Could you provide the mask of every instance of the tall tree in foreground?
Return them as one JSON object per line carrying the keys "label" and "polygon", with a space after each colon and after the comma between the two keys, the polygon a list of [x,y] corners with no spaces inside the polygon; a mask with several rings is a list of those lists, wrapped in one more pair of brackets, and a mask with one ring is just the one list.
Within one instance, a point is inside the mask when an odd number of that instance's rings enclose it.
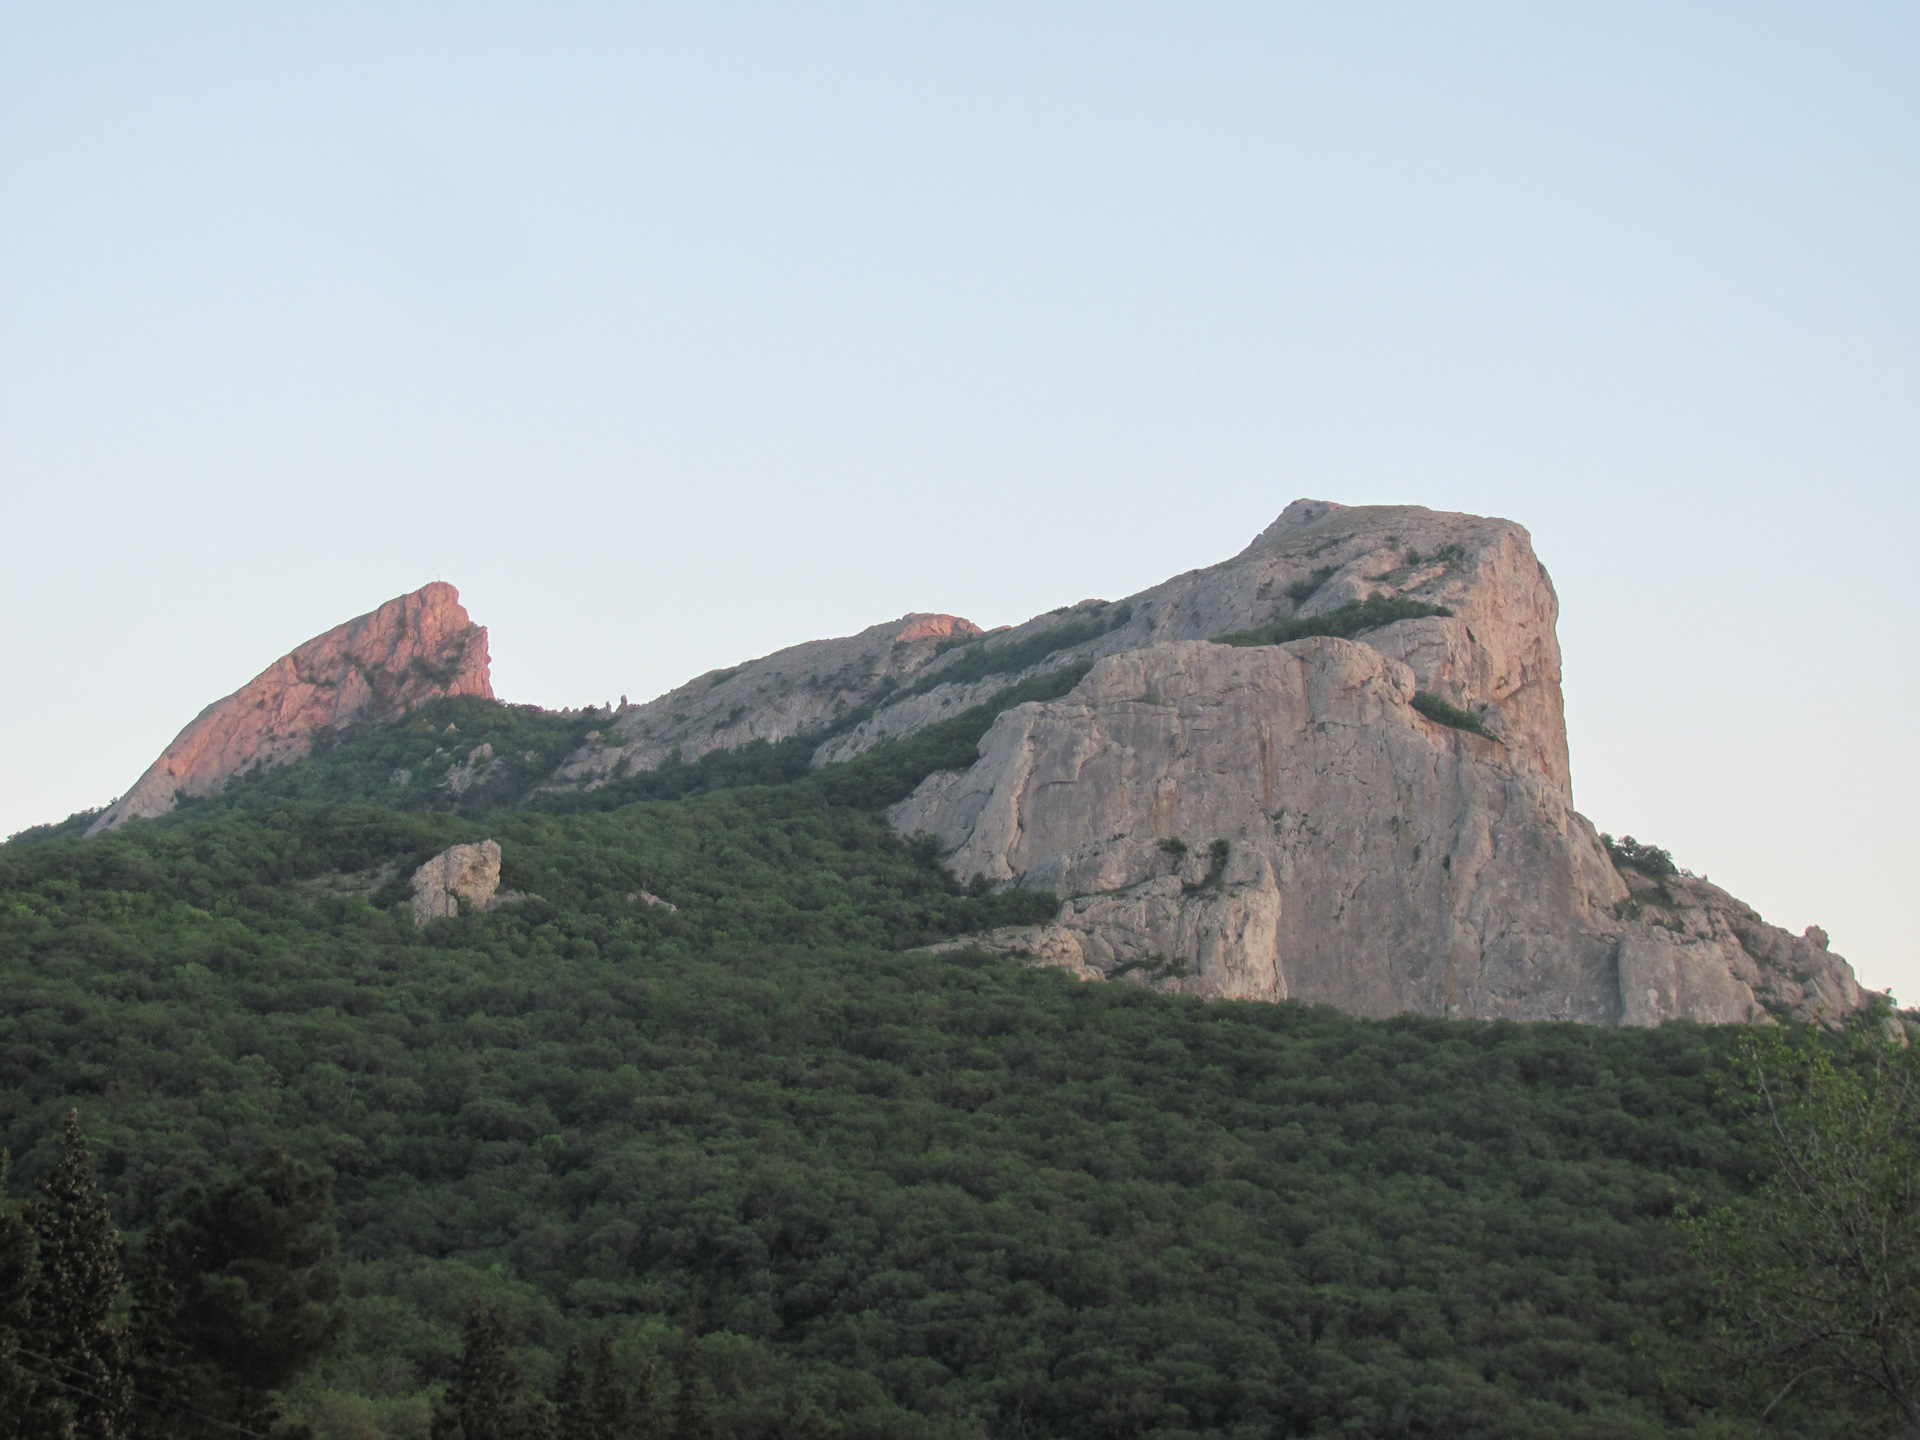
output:
{"label": "tall tree in foreground", "polygon": [[683,1326],[682,1343],[675,1364],[675,1387],[671,1440],[715,1440],[713,1413],[716,1392],[708,1375],[701,1342],[699,1301],[697,1296],[690,1302]]}
{"label": "tall tree in foreground", "polygon": [[599,1440],[585,1372],[581,1366],[577,1349],[568,1349],[552,1398],[557,1431],[562,1440]]}
{"label": "tall tree in foreground", "polygon": [[614,1351],[612,1326],[602,1328],[595,1353],[591,1427],[592,1440],[632,1440],[635,1435],[632,1412],[634,1398],[618,1376]]}
{"label": "tall tree in foreground", "polygon": [[[18,1352],[23,1339],[29,1334],[30,1304],[37,1271],[33,1233],[25,1216],[4,1200],[10,1163],[9,1153],[0,1150],[0,1417],[22,1417],[30,1411],[35,1387],[32,1372]],[[9,1434],[18,1424],[0,1419],[0,1437]]]}
{"label": "tall tree in foreground", "polygon": [[169,1403],[153,1407],[158,1433],[196,1433],[185,1417],[187,1410],[218,1422],[264,1432],[276,1422],[274,1395],[324,1352],[340,1325],[329,1177],[272,1150],[244,1176],[210,1189],[189,1189],[155,1226],[137,1268],[132,1333],[141,1393]]}
{"label": "tall tree in foreground", "polygon": [[30,1205],[28,1218],[35,1235],[38,1269],[30,1297],[29,1364],[36,1368],[37,1392],[24,1433],[51,1436],[73,1435],[78,1440],[119,1440],[130,1432],[131,1390],[119,1334],[110,1324],[116,1299],[123,1287],[120,1240],[103,1199],[97,1193],[92,1160],[75,1110],[68,1113],[60,1158],[42,1181],[41,1196]]}
{"label": "tall tree in foreground", "polygon": [[462,1353],[454,1377],[432,1419],[432,1440],[529,1440],[544,1432],[540,1414],[527,1395],[520,1368],[508,1352],[504,1325],[497,1311],[476,1300],[464,1325]]}
{"label": "tall tree in foreground", "polygon": [[1743,1037],[1734,1065],[1734,1091],[1755,1123],[1770,1171],[1749,1199],[1690,1220],[1694,1249],[1714,1287],[1719,1308],[1717,1341],[1753,1385],[1757,1412],[1771,1426],[1807,1435],[1920,1435],[1920,1051],[1896,1045],[1862,1027],[1839,1039],[1813,1031],[1755,1030]]}

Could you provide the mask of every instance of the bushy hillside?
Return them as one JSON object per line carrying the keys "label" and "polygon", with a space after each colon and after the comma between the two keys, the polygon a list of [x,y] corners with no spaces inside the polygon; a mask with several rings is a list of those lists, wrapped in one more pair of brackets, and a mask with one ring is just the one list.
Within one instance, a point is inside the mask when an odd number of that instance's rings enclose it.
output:
{"label": "bushy hillside", "polygon": [[[844,780],[684,787],[684,797],[555,814],[497,775],[505,808],[391,776],[465,761],[442,736],[526,757],[573,744],[572,722],[463,701],[458,713],[422,715],[179,813],[90,842],[45,835],[0,847],[0,1129],[22,1194],[49,1162],[65,1109],[79,1106],[121,1225],[137,1233],[181,1186],[234,1173],[274,1145],[334,1170],[349,1316],[341,1347],[296,1387],[289,1411],[328,1436],[422,1436],[472,1298],[496,1302],[532,1379],[552,1383],[564,1351],[612,1327],[617,1361],[638,1377],[696,1306],[725,1436],[1659,1436],[1694,1430],[1698,1383],[1672,1378],[1701,1299],[1668,1214],[1681,1199],[1737,1190],[1751,1165],[1716,1111],[1705,1072],[1716,1032],[1350,1019],[1301,1006],[1204,1003],[910,946],[1050,911],[1049,898],[956,887],[928,851],[899,843],[869,807],[914,767],[898,750],[844,768]],[[415,928],[403,904],[412,867],[447,844],[491,836],[523,903]]]}

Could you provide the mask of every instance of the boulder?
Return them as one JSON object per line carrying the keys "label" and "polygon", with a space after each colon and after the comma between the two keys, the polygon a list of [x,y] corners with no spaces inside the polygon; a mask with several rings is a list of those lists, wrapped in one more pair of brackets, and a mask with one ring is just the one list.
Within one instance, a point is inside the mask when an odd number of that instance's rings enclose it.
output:
{"label": "boulder", "polygon": [[461,901],[474,910],[485,911],[521,897],[499,894],[502,855],[499,845],[489,838],[475,844],[458,844],[428,859],[412,875],[410,908],[415,925],[423,927],[434,919],[455,917],[461,912]]}

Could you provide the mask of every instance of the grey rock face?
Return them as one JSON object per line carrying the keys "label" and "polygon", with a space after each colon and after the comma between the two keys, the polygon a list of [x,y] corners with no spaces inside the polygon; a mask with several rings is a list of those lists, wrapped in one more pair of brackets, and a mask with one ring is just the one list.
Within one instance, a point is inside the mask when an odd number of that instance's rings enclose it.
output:
{"label": "grey rock face", "polygon": [[[1002,714],[967,773],[933,775],[890,816],[899,830],[936,836],[954,873],[1052,890],[1068,899],[1053,925],[999,933],[987,942],[1075,972],[1201,995],[1313,1001],[1370,1017],[1398,1013],[1647,1024],[1674,1017],[1735,1022],[1821,1000],[1834,1014],[1857,1008],[1861,998],[1844,964],[1772,928],[1703,881],[1673,880],[1660,917],[1639,901],[1555,780],[1498,742],[1430,722],[1411,706],[1418,682],[1411,667],[1357,641],[1317,638],[1252,649],[1179,641],[1104,659],[1067,698]],[[1810,979],[1795,993],[1776,982],[1741,934],[1762,947],[1789,944]]]}
{"label": "grey rock face", "polygon": [[[1043,670],[1092,660],[1094,668],[1068,697],[1003,713],[968,771],[933,775],[891,813],[899,831],[936,836],[955,876],[1054,891],[1065,902],[1055,923],[969,939],[1081,974],[1209,996],[1320,1001],[1360,1015],[1415,1013],[1649,1024],[1671,1017],[1740,1022],[1774,1014],[1844,1016],[1869,1002],[1823,936],[1791,937],[1706,881],[1617,871],[1590,824],[1573,810],[1553,587],[1523,528],[1509,521],[1402,506],[1353,507],[1301,499],[1237,556],[1114,602],[1086,601],[987,636],[949,616],[915,616],[715,673],[621,716],[563,768],[556,784],[579,787],[760,738],[818,734],[817,768],[944,720]],[[1376,595],[1444,610],[1356,634],[1246,647],[1210,643],[1218,636],[1331,613]],[[1486,736],[1436,723],[1413,704],[1422,691],[1477,719]],[[1025,657],[982,678],[982,657]]]}
{"label": "grey rock face", "polygon": [[710,672],[644,705],[622,708],[604,732],[595,735],[557,771],[551,789],[589,789],[625,775],[656,769],[675,754],[688,763],[711,751],[736,748],[756,740],[778,741],[827,728],[888,692],[918,677],[939,659],[943,643],[981,633],[970,621],[947,615],[917,614],[868,628],[855,636],[804,643],[730,669]]}
{"label": "grey rock face", "polygon": [[486,910],[520,897],[498,894],[502,855],[498,844],[490,839],[474,844],[455,845],[424,862],[411,877],[412,896],[409,904],[415,925],[424,927],[430,920],[458,916],[462,899],[473,909]]}

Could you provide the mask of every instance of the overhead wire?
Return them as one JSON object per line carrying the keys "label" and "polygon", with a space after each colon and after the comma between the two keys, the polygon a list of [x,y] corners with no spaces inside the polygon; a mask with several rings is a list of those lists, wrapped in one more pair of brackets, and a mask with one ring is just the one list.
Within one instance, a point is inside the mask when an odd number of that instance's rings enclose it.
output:
{"label": "overhead wire", "polygon": [[[267,1435],[161,1398],[147,1395],[130,1388],[128,1393],[135,1399],[147,1404],[161,1406],[191,1417],[256,1440],[272,1440]],[[15,1345],[16,1353],[51,1364],[85,1377],[87,1372],[69,1362]],[[72,1382],[55,1375],[43,1375],[39,1376],[65,1389],[103,1401],[110,1398],[93,1389]]]}

